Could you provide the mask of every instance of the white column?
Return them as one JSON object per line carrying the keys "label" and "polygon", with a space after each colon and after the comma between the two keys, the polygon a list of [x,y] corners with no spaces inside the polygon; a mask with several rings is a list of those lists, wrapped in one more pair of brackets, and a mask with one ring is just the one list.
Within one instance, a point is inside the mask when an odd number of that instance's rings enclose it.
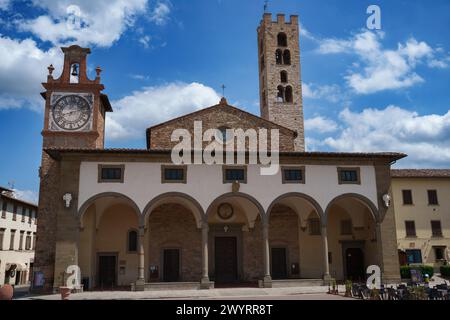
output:
{"label": "white column", "polygon": [[145,259],[144,242],[145,230],[144,226],[140,226],[139,228],[138,241],[138,253],[139,257],[138,270],[138,278],[136,282],[136,290],[142,290],[144,289],[145,279]]}
{"label": "white column", "polygon": [[209,226],[207,222],[202,223],[202,277],[200,282],[201,284],[201,288],[204,289],[209,289],[209,264],[208,253],[209,249],[208,245],[209,233]]}
{"label": "white column", "polygon": [[263,227],[263,246],[264,268],[264,287],[271,287],[272,285],[271,281],[272,281],[271,275],[270,272],[270,255],[269,234],[269,224],[264,222]]}
{"label": "white column", "polygon": [[331,278],[330,275],[329,267],[328,254],[328,246],[327,231],[327,227],[326,225],[322,225],[321,234],[322,238],[323,250],[323,255],[324,273],[324,277],[323,275],[324,280],[328,280]]}

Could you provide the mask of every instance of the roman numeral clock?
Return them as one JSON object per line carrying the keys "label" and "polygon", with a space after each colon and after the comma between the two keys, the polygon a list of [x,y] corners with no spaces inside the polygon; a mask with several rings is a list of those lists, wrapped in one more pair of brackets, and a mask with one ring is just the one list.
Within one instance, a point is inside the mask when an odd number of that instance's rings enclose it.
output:
{"label": "roman numeral clock", "polygon": [[49,130],[54,131],[88,131],[92,130],[92,121],[93,101],[94,97],[92,93],[79,93],[53,92],[51,98],[50,105],[49,126]]}

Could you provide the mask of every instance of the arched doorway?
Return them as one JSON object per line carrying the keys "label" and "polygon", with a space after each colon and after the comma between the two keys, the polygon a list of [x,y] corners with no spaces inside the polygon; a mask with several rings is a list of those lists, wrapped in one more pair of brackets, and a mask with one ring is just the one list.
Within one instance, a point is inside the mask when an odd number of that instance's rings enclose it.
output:
{"label": "arched doorway", "polygon": [[144,251],[146,252],[146,280],[149,282],[198,282],[202,274],[202,258],[201,245],[202,237],[201,228],[204,214],[202,209],[198,202],[186,194],[180,193],[165,193],[151,200],[144,210],[144,224],[146,228]]}
{"label": "arched doorway", "polygon": [[377,209],[369,199],[357,194],[344,194],[332,200],[327,207],[325,214],[327,219],[327,230],[330,266],[330,272],[333,277],[339,280],[365,281],[366,277],[366,268],[370,265],[379,265],[379,261],[376,230],[376,222],[378,218]]}
{"label": "arched doorway", "polygon": [[322,210],[319,204],[313,199],[307,195],[295,192],[282,195],[274,200],[268,209],[268,215],[270,254],[271,273],[273,280],[282,279],[294,279],[303,278],[318,279],[322,278],[324,273],[322,252],[321,223]]}
{"label": "arched doorway", "polygon": [[246,194],[237,192],[222,195],[213,201],[208,208],[207,213],[207,221],[209,229],[208,239],[209,257],[208,265],[210,279],[215,281],[216,286],[256,285],[258,281],[264,277],[263,261],[262,238],[262,219],[264,212],[258,201],[252,197]]}
{"label": "arched doorway", "polygon": [[82,275],[82,280],[85,289],[96,288],[103,290],[110,290],[120,287],[130,288],[130,284],[137,280],[138,274],[138,257],[137,246],[130,246],[130,232],[135,232],[139,228],[140,212],[137,206],[130,198],[118,193],[104,193],[91,198],[83,204],[79,211],[80,223],[79,263]]}

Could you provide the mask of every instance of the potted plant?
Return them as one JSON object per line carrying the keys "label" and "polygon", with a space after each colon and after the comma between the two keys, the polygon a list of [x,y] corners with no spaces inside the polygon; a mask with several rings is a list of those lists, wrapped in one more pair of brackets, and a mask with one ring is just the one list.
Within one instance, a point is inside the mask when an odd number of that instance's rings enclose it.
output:
{"label": "potted plant", "polygon": [[338,288],[336,282],[337,281],[333,279],[332,282],[332,292],[330,293],[337,295],[338,293]]}
{"label": "potted plant", "polygon": [[374,287],[371,291],[370,289],[370,300],[381,300],[380,292],[379,289],[375,288]]}
{"label": "potted plant", "polygon": [[9,284],[5,284],[4,286],[0,287],[0,300],[12,300],[14,290],[12,286]]}
{"label": "potted plant", "polygon": [[351,280],[347,280],[345,283],[345,297],[352,297],[352,282]]}
{"label": "potted plant", "polygon": [[67,287],[59,287],[62,300],[69,300],[69,297],[71,292],[71,288]]}

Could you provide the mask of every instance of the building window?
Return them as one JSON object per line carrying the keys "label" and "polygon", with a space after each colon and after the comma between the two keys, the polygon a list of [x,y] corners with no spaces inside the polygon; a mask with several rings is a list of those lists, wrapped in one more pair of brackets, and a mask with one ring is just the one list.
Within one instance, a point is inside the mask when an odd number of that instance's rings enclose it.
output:
{"label": "building window", "polygon": [[28,223],[31,224],[32,222],[32,211],[33,210],[29,209],[28,214]]}
{"label": "building window", "polygon": [[442,237],[442,234],[441,221],[431,221],[432,235],[434,237]]}
{"label": "building window", "polygon": [[438,246],[437,247],[433,247],[435,255],[435,258],[436,262],[437,262],[441,260],[445,260],[445,251],[446,247]]}
{"label": "building window", "polygon": [[291,86],[287,86],[285,89],[285,101],[288,103],[292,103],[293,101],[292,88]]}
{"label": "building window", "polygon": [[33,236],[33,241],[32,250],[35,250],[36,246],[36,242],[37,236],[36,238],[36,234],[34,231]]}
{"label": "building window", "polygon": [[283,60],[283,57],[282,52],[279,48],[278,50],[277,48],[275,56],[276,58],[276,63],[277,65],[281,65]]}
{"label": "building window", "polygon": [[2,210],[1,217],[4,219],[6,219],[7,203],[5,200],[3,200],[2,205]]}
{"label": "building window", "polygon": [[26,208],[24,207],[22,207],[22,217],[21,222],[25,222],[26,212]]}
{"label": "building window", "polygon": [[352,221],[349,219],[345,219],[347,220],[341,220],[341,235],[352,235]]}
{"label": "building window", "polygon": [[428,190],[428,204],[431,205],[436,205],[440,204],[438,202],[437,190]]}
{"label": "building window", "polygon": [[406,251],[407,260],[408,264],[413,264],[422,263],[422,259],[421,250],[419,249],[412,249],[410,250],[406,250],[405,253]]}
{"label": "building window", "polygon": [[413,221],[405,221],[406,236],[409,237],[416,237],[416,233],[415,222]]}
{"label": "building window", "polygon": [[282,182],[283,184],[296,183],[304,184],[305,182],[305,168],[303,167],[283,167],[281,168],[282,176]]}
{"label": "building window", "polygon": [[280,85],[280,86],[277,87],[277,102],[282,102],[286,101],[284,99],[284,87]]}
{"label": "building window", "polygon": [[404,205],[411,205],[413,204],[412,191],[413,190],[402,190],[403,202]]}
{"label": "building window", "polygon": [[15,240],[15,236],[16,230],[12,229],[14,230],[11,230],[10,241],[10,246],[9,250],[14,250],[15,246],[14,247],[15,243],[14,244]]}
{"label": "building window", "polygon": [[130,253],[136,253],[137,251],[138,233],[136,230],[131,230],[128,232],[127,241],[127,251]]}
{"label": "building window", "polygon": [[232,183],[236,181],[242,183],[247,183],[247,168],[244,166],[223,166],[223,183]]}
{"label": "building window", "polygon": [[123,183],[124,181],[124,172],[125,166],[123,165],[98,165],[98,182],[101,183]]}
{"label": "building window", "polygon": [[280,81],[283,83],[287,83],[288,81],[288,74],[287,72],[283,70],[283,71],[280,72]]}
{"label": "building window", "polygon": [[26,250],[31,250],[31,232],[27,232],[26,240],[25,249]]}
{"label": "building window", "polygon": [[3,249],[4,238],[4,234],[6,229],[4,228],[0,228],[0,251],[4,250]]}
{"label": "building window", "polygon": [[278,46],[286,47],[287,45],[287,37],[285,33],[279,33],[277,37]]}
{"label": "building window", "polygon": [[321,230],[320,219],[316,218],[311,218],[308,220],[309,228],[309,235],[321,235]]}
{"label": "building window", "polygon": [[161,170],[162,174],[161,179],[161,183],[186,183],[187,181],[187,167],[185,166],[170,166],[162,165]]}
{"label": "building window", "polygon": [[290,65],[291,63],[291,58],[290,51],[288,50],[284,50],[283,55],[283,61],[284,65]]}
{"label": "building window", "polygon": [[265,67],[265,64],[264,55],[262,55],[261,58],[261,69],[262,71]]}
{"label": "building window", "polygon": [[15,221],[17,220],[17,205],[14,205],[13,208],[13,213],[12,220]]}
{"label": "building window", "polygon": [[338,172],[338,180],[339,184],[359,184],[361,183],[360,178],[360,169],[358,168],[337,168]]}
{"label": "building window", "polygon": [[23,250],[23,243],[24,235],[24,231],[20,231],[19,246],[19,250]]}

